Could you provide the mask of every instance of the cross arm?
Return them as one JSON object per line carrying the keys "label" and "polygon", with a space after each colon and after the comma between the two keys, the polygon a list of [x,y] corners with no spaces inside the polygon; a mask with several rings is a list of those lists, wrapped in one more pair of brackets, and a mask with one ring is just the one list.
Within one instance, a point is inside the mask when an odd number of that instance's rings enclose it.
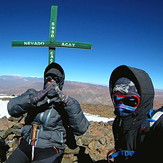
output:
{"label": "cross arm", "polygon": [[12,45],[13,47],[18,46],[28,46],[32,47],[30,46],[35,47],[46,47],[53,48],[58,47],[73,48],[87,49],[91,49],[92,48],[92,44],[88,43],[73,42],[59,41],[52,42],[48,41],[12,41]]}
{"label": "cross arm", "polygon": [[74,48],[87,49],[91,49],[92,48],[92,44],[88,43],[73,42],[69,42],[63,41],[65,42],[61,41],[56,41],[55,43],[55,47],[59,47]]}
{"label": "cross arm", "polygon": [[15,47],[20,46],[31,46],[29,47],[34,46],[38,47],[36,46],[48,47],[49,45],[49,41],[12,41],[12,45],[13,47],[17,46]]}

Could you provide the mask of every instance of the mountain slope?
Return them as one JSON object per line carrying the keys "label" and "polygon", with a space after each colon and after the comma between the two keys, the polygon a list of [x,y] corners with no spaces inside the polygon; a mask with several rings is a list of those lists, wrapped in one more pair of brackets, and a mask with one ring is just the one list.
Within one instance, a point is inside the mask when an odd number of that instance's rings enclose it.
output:
{"label": "mountain slope", "polygon": [[[95,104],[112,105],[109,93],[109,90],[107,86],[97,85],[88,83],[84,83],[72,81],[65,81],[64,87],[63,90],[65,93],[66,94],[77,99],[80,103],[87,104]],[[33,88],[37,90],[41,90],[43,87],[43,78],[31,77],[16,76],[12,75],[7,75],[9,76],[0,76],[0,94],[13,95],[13,94],[18,95],[24,92],[28,89],[31,88]],[[155,108],[157,108],[163,105],[163,90],[157,90],[156,88],[155,93]]]}

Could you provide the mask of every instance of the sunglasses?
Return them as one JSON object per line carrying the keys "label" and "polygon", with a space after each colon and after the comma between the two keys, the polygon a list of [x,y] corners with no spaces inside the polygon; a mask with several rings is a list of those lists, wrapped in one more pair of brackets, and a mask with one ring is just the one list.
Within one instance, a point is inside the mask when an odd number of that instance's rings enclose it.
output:
{"label": "sunglasses", "polygon": [[114,94],[113,97],[113,101],[115,105],[123,103],[125,105],[131,106],[135,108],[138,107],[139,103],[140,105],[140,97],[135,95],[120,95]]}
{"label": "sunglasses", "polygon": [[60,83],[61,79],[60,77],[56,76],[47,76],[45,79],[46,82],[51,82],[49,81],[53,80],[57,83]]}

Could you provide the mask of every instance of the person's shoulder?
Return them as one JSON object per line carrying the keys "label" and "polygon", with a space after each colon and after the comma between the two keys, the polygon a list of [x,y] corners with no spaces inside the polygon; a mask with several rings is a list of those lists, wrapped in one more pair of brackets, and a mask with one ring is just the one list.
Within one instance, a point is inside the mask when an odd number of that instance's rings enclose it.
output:
{"label": "person's shoulder", "polygon": [[79,101],[73,97],[68,96],[69,100],[70,100],[75,103],[79,104]]}
{"label": "person's shoulder", "polygon": [[28,90],[24,93],[35,93],[39,91],[37,91],[33,88],[28,88],[30,89],[26,89]]}

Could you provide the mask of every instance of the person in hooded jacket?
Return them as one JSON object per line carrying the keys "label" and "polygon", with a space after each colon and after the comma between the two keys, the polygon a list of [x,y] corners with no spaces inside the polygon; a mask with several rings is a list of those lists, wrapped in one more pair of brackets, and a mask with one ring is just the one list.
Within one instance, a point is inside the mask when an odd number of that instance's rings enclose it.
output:
{"label": "person in hooded jacket", "polygon": [[[151,79],[147,73],[143,70],[131,67],[125,65],[121,65],[113,70],[112,74],[111,74],[109,83],[110,95],[112,99],[115,110],[116,117],[113,123],[113,132],[115,144],[114,152],[109,150],[110,155],[108,156],[108,160],[113,159],[116,163],[120,163],[157,162],[162,162],[162,156],[161,151],[163,144],[163,119],[162,112],[163,108],[161,108],[156,111],[151,111],[153,108],[154,92],[154,88]],[[150,126],[151,116],[157,113],[161,112],[162,113],[158,116],[153,125]]]}
{"label": "person in hooded jacket", "polygon": [[[7,163],[14,163],[12,162],[21,163],[35,162],[40,163],[59,163],[61,160],[67,139],[69,134],[68,130],[73,132],[74,135],[81,135],[86,132],[89,125],[89,123],[83,113],[78,101],[70,97],[65,95],[62,90],[64,83],[65,76],[64,71],[60,65],[56,63],[52,63],[47,66],[44,72],[44,87],[42,91],[37,91],[34,89],[30,89],[21,95],[17,97],[10,100],[7,107],[9,114],[14,117],[19,117],[26,113],[25,124],[21,130],[22,138],[19,145],[7,161]],[[73,144],[73,142],[70,143]]]}

